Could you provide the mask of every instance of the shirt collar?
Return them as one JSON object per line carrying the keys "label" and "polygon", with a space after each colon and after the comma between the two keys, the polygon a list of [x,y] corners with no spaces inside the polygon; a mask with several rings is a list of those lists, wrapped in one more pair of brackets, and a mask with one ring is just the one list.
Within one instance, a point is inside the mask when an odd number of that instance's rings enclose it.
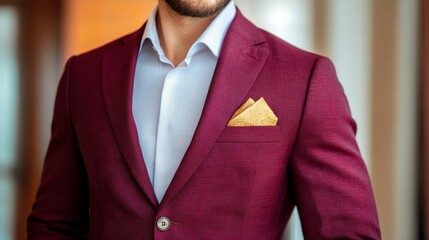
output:
{"label": "shirt collar", "polygon": [[[209,48],[214,56],[219,57],[220,52],[223,41],[230,24],[235,16],[236,12],[236,9],[233,1],[231,1],[218,15],[210,24],[202,34],[192,46],[188,53],[186,58],[190,57],[201,48],[201,44],[202,44]],[[143,45],[148,41],[144,41],[148,39],[152,42],[153,49],[157,51],[160,56],[164,56],[164,53],[161,47],[157,31],[156,24],[156,15],[158,10],[157,6],[152,12],[148,20],[144,31],[143,36],[141,41],[140,50],[141,52]]]}

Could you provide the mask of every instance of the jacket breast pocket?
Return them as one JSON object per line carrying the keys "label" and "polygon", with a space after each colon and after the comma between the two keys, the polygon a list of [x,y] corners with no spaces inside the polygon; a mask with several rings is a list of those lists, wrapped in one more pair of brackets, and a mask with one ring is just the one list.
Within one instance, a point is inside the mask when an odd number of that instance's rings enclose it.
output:
{"label": "jacket breast pocket", "polygon": [[250,143],[277,142],[280,140],[281,133],[284,127],[280,126],[260,126],[238,127],[233,127],[227,126],[223,131],[217,141],[218,142],[236,142],[238,143],[243,142]]}

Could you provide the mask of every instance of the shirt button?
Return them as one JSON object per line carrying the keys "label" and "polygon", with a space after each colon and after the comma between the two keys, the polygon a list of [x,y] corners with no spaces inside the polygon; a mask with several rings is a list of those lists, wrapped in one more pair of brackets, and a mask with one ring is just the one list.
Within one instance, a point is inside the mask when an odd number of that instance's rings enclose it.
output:
{"label": "shirt button", "polygon": [[167,231],[170,227],[171,223],[169,219],[166,217],[160,217],[157,221],[157,228],[161,231]]}

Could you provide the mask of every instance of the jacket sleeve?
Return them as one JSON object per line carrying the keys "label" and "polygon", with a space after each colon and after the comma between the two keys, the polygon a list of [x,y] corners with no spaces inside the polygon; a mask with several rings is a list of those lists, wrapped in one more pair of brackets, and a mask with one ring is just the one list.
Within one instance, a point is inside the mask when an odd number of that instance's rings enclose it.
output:
{"label": "jacket sleeve", "polygon": [[42,178],[32,210],[27,220],[27,235],[29,240],[72,239],[87,239],[89,215],[88,186],[87,175],[74,130],[69,108],[68,95],[68,87],[73,57],[67,63],[59,84],[55,103],[54,114],[51,131],[51,137],[43,168]]}
{"label": "jacket sleeve", "polygon": [[298,134],[292,156],[288,173],[291,180],[295,199],[301,219],[305,239],[380,239],[380,231],[373,193],[367,170],[361,156],[355,139],[356,125],[351,115],[346,97],[342,88],[337,79],[334,67],[330,60],[320,57],[314,64],[310,81],[308,86],[305,104]]}

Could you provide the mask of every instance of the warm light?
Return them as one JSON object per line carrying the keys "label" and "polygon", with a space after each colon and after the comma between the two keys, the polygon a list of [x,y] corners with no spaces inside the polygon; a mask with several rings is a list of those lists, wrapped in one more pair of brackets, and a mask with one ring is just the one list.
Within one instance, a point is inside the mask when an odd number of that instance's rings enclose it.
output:
{"label": "warm light", "polygon": [[157,2],[156,0],[129,0],[125,1],[117,0],[67,0],[65,4],[65,29],[64,27],[65,51],[64,55],[66,59],[72,55],[84,52],[99,46],[126,34],[136,30],[144,24]]}

